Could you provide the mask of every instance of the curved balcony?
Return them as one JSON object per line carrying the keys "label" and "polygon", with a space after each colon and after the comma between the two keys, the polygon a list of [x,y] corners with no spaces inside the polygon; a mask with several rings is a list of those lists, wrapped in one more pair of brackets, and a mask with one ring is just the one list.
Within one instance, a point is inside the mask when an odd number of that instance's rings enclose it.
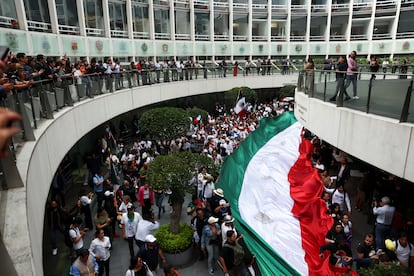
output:
{"label": "curved balcony", "polygon": [[[200,72],[199,79],[190,81],[181,81],[136,87],[137,82],[133,72],[128,72],[130,78],[118,76],[109,79],[103,79],[99,87],[99,78],[73,84],[67,83],[73,87],[66,87],[62,79],[63,86],[58,90],[43,85],[41,90],[45,92],[39,104],[43,114],[49,115],[51,119],[40,119],[34,124],[35,119],[30,120],[33,106],[23,101],[25,97],[14,96],[24,114],[25,135],[33,137],[32,141],[25,142],[18,151],[16,163],[18,171],[24,185],[16,188],[0,191],[1,202],[7,202],[6,208],[2,208],[4,215],[0,217],[0,222],[4,244],[19,275],[43,275],[42,257],[44,204],[47,198],[51,181],[59,163],[70,148],[87,133],[97,126],[119,115],[134,109],[155,103],[177,98],[229,90],[236,86],[247,86],[253,88],[280,87],[286,84],[296,84],[297,74],[285,75],[263,75],[214,78],[214,69],[206,68],[208,79],[203,79]],[[86,98],[84,93],[86,88],[105,94],[96,95],[92,93]],[[110,94],[112,84],[120,90]],[[147,76],[151,80],[152,72],[140,72]],[[51,106],[43,110],[45,101]],[[30,133],[31,125],[37,127]],[[16,216],[27,220],[15,220]],[[99,76],[86,76],[90,78]]]}
{"label": "curved balcony", "polygon": [[[313,74],[301,74],[298,81],[298,88],[295,97],[296,104],[295,113],[298,120],[307,128],[334,146],[362,160],[399,177],[414,181],[414,148],[409,146],[414,142],[414,101],[412,97],[413,81],[413,75],[398,72],[392,73],[376,73],[374,78],[372,73],[365,71],[357,74],[357,88],[359,99],[344,100],[343,89],[344,82],[339,82],[340,92],[336,102],[328,101],[336,92],[335,72],[316,70]],[[352,85],[347,88],[348,95],[352,96]]]}

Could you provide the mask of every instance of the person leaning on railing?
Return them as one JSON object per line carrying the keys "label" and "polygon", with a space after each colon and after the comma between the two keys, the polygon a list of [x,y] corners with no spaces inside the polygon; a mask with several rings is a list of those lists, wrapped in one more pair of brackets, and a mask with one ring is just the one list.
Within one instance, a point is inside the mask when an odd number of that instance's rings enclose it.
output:
{"label": "person leaning on railing", "polygon": [[[21,131],[21,129],[13,124],[17,122],[22,120],[22,118],[19,114],[8,109],[0,106],[0,157],[7,157],[9,153],[9,147],[12,140],[12,137]],[[14,88],[14,85],[10,82],[8,78],[3,77],[4,72],[8,69],[4,61],[0,61],[0,73],[2,77],[0,79],[0,94],[1,98],[5,98],[9,92]]]}

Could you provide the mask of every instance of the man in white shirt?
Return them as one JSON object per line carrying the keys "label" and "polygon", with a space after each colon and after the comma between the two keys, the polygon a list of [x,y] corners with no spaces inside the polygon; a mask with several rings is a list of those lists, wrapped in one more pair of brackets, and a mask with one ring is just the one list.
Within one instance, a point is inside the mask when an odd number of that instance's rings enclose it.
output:
{"label": "man in white shirt", "polygon": [[399,261],[401,265],[412,272],[413,272],[414,268],[414,246],[410,243],[408,242],[408,238],[406,233],[405,232],[401,232],[397,241],[394,242],[396,247],[395,252]]}
{"label": "man in white shirt", "polygon": [[136,243],[138,247],[139,248],[140,248],[145,245],[145,240],[146,236],[150,234],[154,234],[155,230],[157,230],[160,226],[160,224],[156,219],[155,215],[152,213],[146,213],[144,214],[143,215],[143,219],[138,222],[138,231],[136,231],[135,238]]}
{"label": "man in white shirt", "polygon": [[121,224],[122,222],[122,232],[123,238],[127,240],[129,246],[130,256],[132,259],[135,255],[134,254],[134,248],[133,241],[138,228],[138,224],[142,219],[141,215],[139,213],[135,212],[135,209],[132,203],[128,203],[127,208],[127,213],[123,214],[122,217]]}
{"label": "man in white shirt", "polygon": [[386,236],[390,234],[392,222],[395,210],[396,207],[390,206],[390,198],[386,196],[382,197],[380,202],[375,201],[374,203],[373,214],[376,215],[375,235],[376,249],[384,249],[385,247],[384,241]]}

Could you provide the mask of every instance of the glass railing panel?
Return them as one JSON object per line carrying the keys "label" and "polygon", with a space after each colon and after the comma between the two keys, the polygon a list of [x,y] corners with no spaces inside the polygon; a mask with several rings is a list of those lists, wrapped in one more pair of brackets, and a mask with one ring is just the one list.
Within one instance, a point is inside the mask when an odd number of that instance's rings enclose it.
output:
{"label": "glass railing panel", "polygon": [[408,115],[407,122],[414,123],[414,95],[412,91],[411,90],[410,106],[409,104]]}

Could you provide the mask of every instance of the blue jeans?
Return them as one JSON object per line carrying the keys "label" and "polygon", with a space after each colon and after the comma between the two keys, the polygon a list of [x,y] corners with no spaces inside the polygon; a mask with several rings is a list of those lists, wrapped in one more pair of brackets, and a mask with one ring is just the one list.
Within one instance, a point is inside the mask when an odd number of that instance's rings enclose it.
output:
{"label": "blue jeans", "polygon": [[384,241],[386,237],[390,235],[391,227],[391,225],[386,225],[377,223],[375,227],[375,235],[376,249],[384,249],[385,247]]}
{"label": "blue jeans", "polygon": [[206,245],[206,249],[208,254],[208,268],[209,270],[214,269],[214,261],[217,261],[218,259],[219,253],[219,249],[218,245],[211,244],[207,244],[209,245]]}
{"label": "blue jeans", "polygon": [[353,90],[353,96],[357,96],[357,74],[352,74],[354,75],[347,75],[346,77],[345,86],[344,84],[345,90],[346,90],[352,82]]}

